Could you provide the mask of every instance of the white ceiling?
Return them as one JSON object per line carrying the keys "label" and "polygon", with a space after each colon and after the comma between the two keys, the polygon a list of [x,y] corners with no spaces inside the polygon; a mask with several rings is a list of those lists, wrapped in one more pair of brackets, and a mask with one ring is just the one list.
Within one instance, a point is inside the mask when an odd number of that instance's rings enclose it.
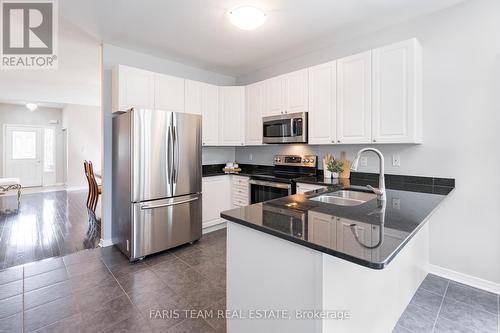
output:
{"label": "white ceiling", "polygon": [[[457,4],[464,0],[143,0],[139,1],[121,0],[65,0],[59,2],[62,16],[103,42],[166,58],[228,75],[239,76],[318,49],[332,43],[337,40],[384,27]],[[243,31],[231,25],[225,17],[225,10],[242,4],[253,4],[265,10],[268,14],[267,22],[255,31]]]}

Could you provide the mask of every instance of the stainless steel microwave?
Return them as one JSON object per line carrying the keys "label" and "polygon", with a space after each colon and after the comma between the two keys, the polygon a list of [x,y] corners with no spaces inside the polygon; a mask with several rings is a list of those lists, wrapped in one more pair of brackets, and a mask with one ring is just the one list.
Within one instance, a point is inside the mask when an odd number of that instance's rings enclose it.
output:
{"label": "stainless steel microwave", "polygon": [[307,131],[308,125],[307,116],[307,112],[284,114],[273,116],[263,117],[263,143],[272,143],[276,144],[285,143],[307,143],[308,137]]}

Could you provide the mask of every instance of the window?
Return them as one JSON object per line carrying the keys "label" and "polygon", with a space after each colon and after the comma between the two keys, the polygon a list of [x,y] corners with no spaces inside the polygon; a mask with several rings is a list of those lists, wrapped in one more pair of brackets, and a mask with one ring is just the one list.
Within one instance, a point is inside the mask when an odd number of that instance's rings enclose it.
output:
{"label": "window", "polygon": [[54,130],[53,128],[46,128],[44,131],[44,172],[53,172],[54,170],[54,159],[55,153],[54,151],[55,145]]}
{"label": "window", "polygon": [[36,138],[37,134],[36,131],[12,131],[12,159],[16,160],[21,159],[36,159]]}

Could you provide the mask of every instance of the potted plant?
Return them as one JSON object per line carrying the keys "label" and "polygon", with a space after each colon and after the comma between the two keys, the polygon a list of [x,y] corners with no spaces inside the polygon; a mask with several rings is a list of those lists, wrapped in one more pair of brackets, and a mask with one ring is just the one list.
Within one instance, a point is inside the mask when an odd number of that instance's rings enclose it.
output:
{"label": "potted plant", "polygon": [[326,165],[325,178],[339,178],[339,174],[343,172],[343,162],[339,160],[337,160],[330,154],[328,154],[325,159]]}

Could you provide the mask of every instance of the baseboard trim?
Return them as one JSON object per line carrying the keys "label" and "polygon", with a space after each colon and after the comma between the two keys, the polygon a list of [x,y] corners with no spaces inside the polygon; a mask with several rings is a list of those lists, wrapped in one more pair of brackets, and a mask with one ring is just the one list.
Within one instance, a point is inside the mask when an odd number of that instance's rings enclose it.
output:
{"label": "baseboard trim", "polygon": [[99,247],[105,247],[112,246],[113,244],[113,243],[112,239],[103,239],[101,238],[99,243]]}
{"label": "baseboard trim", "polygon": [[66,191],[78,191],[88,189],[88,187],[86,186],[70,186],[66,188]]}
{"label": "baseboard trim", "polygon": [[436,275],[461,283],[474,287],[487,291],[498,294],[500,294],[500,284],[462,273],[445,268],[435,265],[429,264],[429,272]]}
{"label": "baseboard trim", "polygon": [[206,234],[220,229],[226,228],[226,223],[223,219],[223,221],[216,224],[213,224],[208,226],[204,226],[202,230],[202,234]]}

